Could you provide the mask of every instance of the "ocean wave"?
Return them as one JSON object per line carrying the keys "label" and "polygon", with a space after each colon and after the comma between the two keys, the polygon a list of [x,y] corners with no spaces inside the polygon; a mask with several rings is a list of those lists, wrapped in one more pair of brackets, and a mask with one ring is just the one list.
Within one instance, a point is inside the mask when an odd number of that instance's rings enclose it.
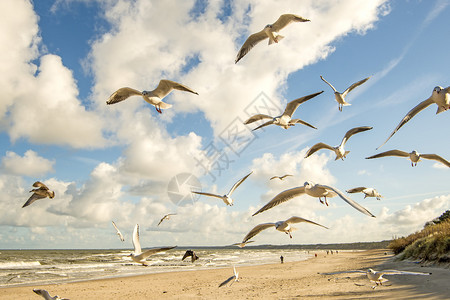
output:
{"label": "ocean wave", "polygon": [[21,268],[25,268],[39,266],[42,264],[38,261],[31,261],[27,262],[23,261],[14,261],[12,262],[0,262],[0,269],[6,269]]}

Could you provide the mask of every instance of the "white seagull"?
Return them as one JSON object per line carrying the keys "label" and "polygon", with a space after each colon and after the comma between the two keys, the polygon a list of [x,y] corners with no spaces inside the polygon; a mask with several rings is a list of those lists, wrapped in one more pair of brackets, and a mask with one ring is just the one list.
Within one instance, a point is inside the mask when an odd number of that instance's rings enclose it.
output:
{"label": "white seagull", "polygon": [[265,39],[269,38],[268,44],[278,43],[284,36],[279,35],[278,32],[292,22],[309,22],[310,20],[304,18],[294,14],[282,14],[275,23],[266,25],[263,30],[260,31],[249,36],[239,51],[235,60],[235,64],[243,57],[257,44]]}
{"label": "white seagull", "polygon": [[281,180],[283,180],[287,177],[292,176],[294,175],[286,174],[282,176],[274,176],[269,179],[272,180],[277,178]]}
{"label": "white seagull", "polygon": [[41,296],[46,300],[70,300],[66,298],[60,298],[60,297],[56,295],[53,297],[52,298],[48,292],[48,291],[41,289],[33,289],[33,292]]}
{"label": "white seagull", "polygon": [[223,196],[215,194],[203,192],[200,192],[192,191],[192,193],[208,196],[217,198],[222,199],[225,204],[231,206],[232,206],[234,201],[231,197],[232,194],[239,185],[247,179],[253,172],[253,171],[235,183],[227,194],[223,195]]}
{"label": "white seagull", "polygon": [[[233,266],[234,275],[230,277],[226,280],[222,282],[219,286],[219,288],[227,284],[231,281],[232,281],[230,285],[231,286],[234,282],[238,282],[239,280],[239,274],[240,273],[236,272],[235,266]],[[235,279],[234,280],[234,281],[231,280]]]}
{"label": "white seagull", "polygon": [[350,91],[366,82],[370,77],[368,77],[357,82],[352,84],[351,86],[346,89],[343,93],[339,93],[334,87],[333,85],[332,85],[321,76],[319,77],[332,88],[334,92],[335,98],[338,103],[338,107],[339,111],[342,111],[343,106],[347,106],[351,105],[351,104],[345,101],[345,98]]}
{"label": "white seagull", "polygon": [[318,143],[312,146],[308,151],[305,156],[305,158],[309,157],[311,155],[321,149],[326,149],[331,150],[335,152],[336,156],[335,160],[339,159],[343,160],[350,151],[345,151],[344,146],[348,139],[353,135],[364,131],[370,130],[374,127],[365,126],[361,126],[363,127],[356,127],[349,130],[347,132],[338,146],[334,147],[327,145],[329,144],[322,143]]}
{"label": "white seagull", "polygon": [[158,226],[165,220],[169,220],[170,218],[170,216],[175,215],[177,214],[173,213],[170,213],[168,214],[167,214],[162,218],[161,219],[157,225]]}
{"label": "white seagull", "polygon": [[30,205],[37,200],[47,198],[47,197],[51,199],[55,197],[55,193],[54,191],[50,191],[48,187],[40,181],[35,181],[37,182],[33,183],[33,187],[37,187],[36,189],[32,189],[29,193],[33,192],[32,196],[30,197],[22,207],[23,208]]}
{"label": "white seagull", "polygon": [[237,247],[242,248],[246,246],[247,244],[255,242],[253,241],[245,241],[247,242],[235,243],[231,245],[234,246],[239,246]]}
{"label": "white seagull", "polygon": [[373,188],[360,187],[356,187],[345,191],[348,193],[356,193],[361,192],[365,194],[364,199],[367,197],[376,197],[377,200],[382,200],[380,199],[384,197],[383,196],[379,194],[377,190]]}
{"label": "white seagull", "polygon": [[432,95],[427,99],[423,101],[416,106],[407,113],[384,143],[377,148],[378,149],[382,147],[398,130],[417,114],[424,109],[434,103],[438,106],[436,113],[437,114],[450,109],[450,87],[444,88],[440,86],[436,86],[433,90]]}
{"label": "white seagull", "polygon": [[115,229],[116,229],[116,233],[119,237],[122,242],[124,242],[124,239],[123,235],[120,231],[116,225],[114,221],[112,221],[112,224]]}
{"label": "white seagull", "polygon": [[328,228],[324,226],[314,222],[300,217],[293,216],[288,219],[283,221],[279,221],[274,223],[266,223],[260,224],[256,226],[252,229],[250,231],[244,238],[242,242],[243,243],[247,242],[249,240],[262,231],[269,228],[273,227],[277,230],[284,233],[288,234],[291,239],[292,237],[292,231],[296,230],[297,228],[292,227],[291,224],[296,223],[304,222],[316,225],[328,229]]}
{"label": "white seagull", "polygon": [[199,94],[188,87],[179,83],[173,81],[162,79],[159,83],[156,89],[149,91],[140,91],[127,87],[121,88],[114,92],[109,98],[106,103],[109,105],[117,103],[122,101],[132,96],[142,96],[145,101],[155,106],[157,112],[162,113],[161,109],[167,109],[173,106],[162,101],[164,97],[165,97],[174,89],[188,92],[199,95]]}
{"label": "white seagull", "polygon": [[244,124],[248,124],[264,119],[271,119],[271,120],[253,129],[253,131],[266,126],[273,124],[287,129],[291,126],[295,126],[295,124],[299,123],[310,127],[314,129],[318,129],[310,124],[306,122],[299,119],[292,119],[292,116],[300,104],[315,97],[324,92],[322,91],[317,93],[316,93],[293,100],[287,104],[286,108],[282,115],[275,117],[263,114],[257,114],[251,117],[244,122]]}
{"label": "white seagull", "polygon": [[[366,209],[360,205],[356,202],[349,198],[343,193],[339,190],[333,187],[326,185],[315,184],[312,182],[306,181],[303,186],[294,188],[286,190],[282,192],[277,195],[265,205],[255,213],[251,216],[254,216],[271,208],[287,201],[295,197],[305,194],[305,193],[313,197],[318,197],[320,202],[328,206],[327,197],[334,197],[337,195],[346,202],[354,208],[366,215],[373,217],[376,217]],[[322,201],[321,197],[324,197],[324,201]]]}
{"label": "white seagull", "polygon": [[147,257],[153,254],[160,252],[169,250],[175,248],[176,246],[171,247],[157,248],[150,249],[143,252],[142,252],[140,243],[139,238],[139,226],[137,223],[134,228],[133,234],[133,238],[132,240],[134,248],[134,252],[128,255],[129,256],[130,256],[132,260],[143,265],[144,266],[148,266],[148,265],[145,260]]}
{"label": "white seagull", "polygon": [[365,158],[370,159],[388,156],[406,157],[409,158],[413,167],[417,165],[421,158],[425,159],[434,160],[439,162],[447,166],[448,167],[450,167],[450,162],[438,155],[434,154],[421,154],[414,150],[412,152],[408,153],[404,151],[398,150],[392,150],[384,152]]}

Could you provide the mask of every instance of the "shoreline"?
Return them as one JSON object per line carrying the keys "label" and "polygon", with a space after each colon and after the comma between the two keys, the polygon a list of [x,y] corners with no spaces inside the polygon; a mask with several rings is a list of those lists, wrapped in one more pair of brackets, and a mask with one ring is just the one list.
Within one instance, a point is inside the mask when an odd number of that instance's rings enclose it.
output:
{"label": "shoreline", "polygon": [[[156,298],[175,299],[237,299],[273,299],[288,298],[329,299],[370,298],[374,297],[399,298],[407,298],[448,299],[450,295],[448,284],[450,277],[450,270],[446,268],[423,266],[417,263],[393,260],[393,254],[384,255],[386,249],[350,252],[341,252],[331,255],[318,251],[319,255],[302,261],[289,262],[289,258],[285,256],[285,263],[244,266],[235,265],[241,280],[228,287],[217,288],[221,282],[233,275],[232,268],[205,269],[192,271],[186,270],[90,280],[58,284],[5,287],[0,289],[0,299],[39,299],[31,290],[35,288],[48,290],[51,296],[57,295],[71,299],[152,299]],[[431,276],[386,276],[391,281],[373,290],[372,285],[364,274],[321,275],[320,273],[354,270],[372,268],[377,270],[392,269],[421,272],[432,272]]]}

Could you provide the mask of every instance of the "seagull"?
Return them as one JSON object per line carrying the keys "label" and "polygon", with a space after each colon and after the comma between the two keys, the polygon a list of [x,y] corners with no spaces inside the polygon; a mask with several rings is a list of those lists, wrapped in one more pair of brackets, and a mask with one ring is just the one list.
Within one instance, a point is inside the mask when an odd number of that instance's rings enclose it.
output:
{"label": "seagull", "polygon": [[251,117],[244,122],[244,124],[248,124],[264,119],[271,119],[271,120],[253,129],[253,131],[266,126],[273,124],[287,129],[291,126],[295,126],[295,124],[299,123],[310,127],[314,129],[318,129],[317,128],[306,122],[299,119],[292,119],[292,116],[300,104],[315,97],[324,92],[323,91],[316,93],[296,99],[288,103],[282,115],[275,117],[270,116],[263,114],[257,114]]}
{"label": "seagull", "polygon": [[376,197],[377,200],[382,200],[380,199],[384,197],[378,193],[376,189],[372,188],[360,187],[356,187],[345,191],[348,193],[356,193],[361,192],[365,194],[364,199],[367,197]]}
{"label": "seagull", "polygon": [[124,242],[124,238],[122,234],[116,225],[114,221],[112,221],[112,224],[116,230],[116,233],[119,237],[122,242]]}
{"label": "seagull", "polygon": [[239,280],[239,274],[240,273],[236,272],[235,266],[233,266],[234,275],[230,277],[219,285],[219,288],[227,284],[234,279],[234,281],[229,285],[231,286],[234,282],[238,282]]}
{"label": "seagull", "polygon": [[132,96],[142,96],[145,101],[155,106],[157,112],[161,114],[162,113],[161,109],[167,109],[173,106],[162,101],[164,97],[166,97],[173,89],[189,92],[197,95],[199,94],[188,87],[179,83],[173,81],[162,79],[158,84],[157,88],[151,91],[140,91],[127,87],[121,88],[114,92],[109,98],[106,103],[109,105],[117,103],[122,101]]}
{"label": "seagull", "polygon": [[252,243],[255,241],[245,241],[247,242],[237,243],[232,244],[232,246],[239,246],[237,247],[242,248],[245,247],[248,243]]}
{"label": "seagull", "polygon": [[132,260],[143,265],[144,266],[148,266],[148,265],[145,260],[145,258],[153,254],[160,252],[169,250],[174,248],[177,246],[160,248],[155,248],[147,250],[144,252],[142,252],[140,243],[139,238],[139,226],[137,223],[134,228],[133,235],[133,240],[132,240],[134,248],[134,252],[128,255],[129,256],[130,256]]}
{"label": "seagull", "polygon": [[287,174],[286,175],[280,176],[274,176],[269,179],[272,180],[276,178],[281,179],[279,180],[284,180],[285,178],[289,176],[293,176],[294,175]]}
{"label": "seagull", "polygon": [[37,200],[43,199],[47,197],[51,199],[55,197],[55,193],[54,191],[50,191],[48,187],[40,181],[36,181],[33,185],[33,187],[37,187],[36,189],[32,189],[29,193],[33,192],[33,194],[32,195],[22,207],[23,208],[30,205]]}
{"label": "seagull", "polygon": [[350,151],[345,151],[344,146],[348,139],[353,135],[364,131],[370,130],[374,127],[365,126],[361,126],[363,127],[356,127],[349,130],[347,132],[338,146],[334,147],[329,146],[328,144],[322,143],[318,143],[314,145],[310,148],[306,154],[305,158],[309,157],[311,155],[317,151],[321,149],[327,149],[331,150],[335,152],[336,156],[335,160],[339,159],[343,160]]}
{"label": "seagull", "polygon": [[430,275],[433,273],[413,272],[406,271],[392,270],[388,270],[376,271],[370,268],[366,271],[360,270],[346,271],[342,271],[330,273],[321,273],[324,275],[332,275],[346,273],[365,273],[370,281],[376,283],[376,285],[371,287],[374,289],[379,285],[382,285],[382,283],[388,281],[388,279],[384,278],[383,279],[383,275]]}
{"label": "seagull", "polygon": [[370,77],[368,77],[357,82],[352,84],[351,86],[346,89],[343,93],[339,93],[334,87],[333,85],[332,85],[321,76],[319,77],[332,88],[334,92],[335,98],[339,105],[338,107],[339,111],[342,111],[343,106],[347,106],[351,105],[351,104],[345,101],[345,98],[350,91],[366,82]]}
{"label": "seagull", "polygon": [[247,242],[249,240],[262,231],[269,228],[274,227],[275,227],[275,229],[279,231],[284,232],[289,235],[290,238],[292,238],[292,231],[296,230],[296,228],[290,226],[292,225],[290,224],[304,222],[320,226],[324,228],[329,229],[329,228],[309,220],[299,217],[293,216],[288,219],[284,221],[279,221],[275,223],[266,223],[260,224],[254,227],[244,238],[242,242],[243,243]]}
{"label": "seagull", "polygon": [[408,157],[411,161],[411,164],[413,167],[417,165],[421,158],[425,159],[434,160],[439,162],[447,166],[448,167],[450,167],[450,162],[438,155],[434,154],[420,154],[415,150],[414,150],[410,153],[405,152],[400,150],[392,150],[384,152],[365,158],[370,159],[382,157],[389,156]]}
{"label": "seagull", "polygon": [[253,172],[253,171],[247,175],[234,184],[228,193],[222,196],[220,195],[209,193],[202,192],[198,192],[192,191],[192,193],[209,196],[211,197],[215,197],[223,200],[223,202],[227,205],[232,206],[234,201],[231,197],[232,194],[239,185],[247,179]]}
{"label": "seagull", "polygon": [[278,34],[278,32],[292,22],[309,22],[310,20],[304,18],[294,14],[282,14],[275,23],[266,25],[263,30],[260,31],[249,36],[239,51],[235,60],[235,64],[243,57],[257,44],[267,38],[269,38],[268,44],[278,43],[278,42],[285,37]]}
{"label": "seagull", "polygon": [[165,220],[169,220],[170,218],[170,216],[175,215],[177,214],[173,213],[170,213],[168,214],[167,214],[162,218],[161,219],[157,225],[158,226]]}
{"label": "seagull", "polygon": [[190,256],[191,258],[191,262],[193,263],[194,261],[199,259],[199,258],[195,253],[195,252],[191,250],[187,250],[184,255],[182,259],[183,262],[184,260],[184,259]]}
{"label": "seagull", "polygon": [[[289,200],[293,198],[301,195],[305,193],[313,197],[318,197],[320,202],[328,206],[327,197],[333,197],[337,195],[346,202],[353,207],[364,214],[372,217],[376,217],[366,209],[351,199],[346,197],[346,195],[339,190],[333,187],[326,185],[315,184],[312,182],[308,181],[304,183],[304,186],[294,188],[286,190],[282,192],[277,195],[265,205],[255,213],[251,216],[254,216],[271,208]],[[321,200],[321,197],[324,197],[325,202]]]}
{"label": "seagull", "polygon": [[382,147],[398,130],[417,114],[424,109],[434,103],[438,106],[436,113],[437,114],[450,109],[450,87],[444,88],[440,86],[436,86],[433,90],[432,95],[427,99],[423,101],[416,106],[407,113],[384,143],[377,148],[378,149]]}
{"label": "seagull", "polygon": [[41,289],[33,289],[33,292],[41,296],[46,300],[70,300],[66,298],[60,298],[60,297],[56,295],[53,297],[52,298],[48,292],[48,291]]}

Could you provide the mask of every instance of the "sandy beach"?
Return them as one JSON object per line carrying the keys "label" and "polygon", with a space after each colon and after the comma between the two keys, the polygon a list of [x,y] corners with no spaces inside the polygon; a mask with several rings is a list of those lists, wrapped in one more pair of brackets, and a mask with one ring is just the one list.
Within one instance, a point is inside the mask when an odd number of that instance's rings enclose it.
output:
{"label": "sandy beach", "polygon": [[[339,299],[383,298],[390,299],[448,299],[450,295],[450,268],[423,266],[419,263],[393,261],[393,254],[385,254],[387,250],[370,250],[358,252],[341,252],[327,255],[325,251],[318,251],[318,256],[305,261],[289,262],[289,257],[285,257],[285,263],[242,267],[237,266],[240,280],[232,285],[218,288],[219,284],[233,274],[232,268],[178,272],[173,272],[79,282],[42,286],[25,286],[0,289],[0,299],[40,299],[31,291],[34,287],[48,290],[52,296],[56,295],[71,299],[209,299]],[[390,281],[382,286],[372,289],[372,284],[364,274],[351,274],[323,275],[319,273],[361,269],[372,268],[376,270],[389,269],[424,272],[432,272],[431,276],[417,276],[405,275],[388,277]]]}

